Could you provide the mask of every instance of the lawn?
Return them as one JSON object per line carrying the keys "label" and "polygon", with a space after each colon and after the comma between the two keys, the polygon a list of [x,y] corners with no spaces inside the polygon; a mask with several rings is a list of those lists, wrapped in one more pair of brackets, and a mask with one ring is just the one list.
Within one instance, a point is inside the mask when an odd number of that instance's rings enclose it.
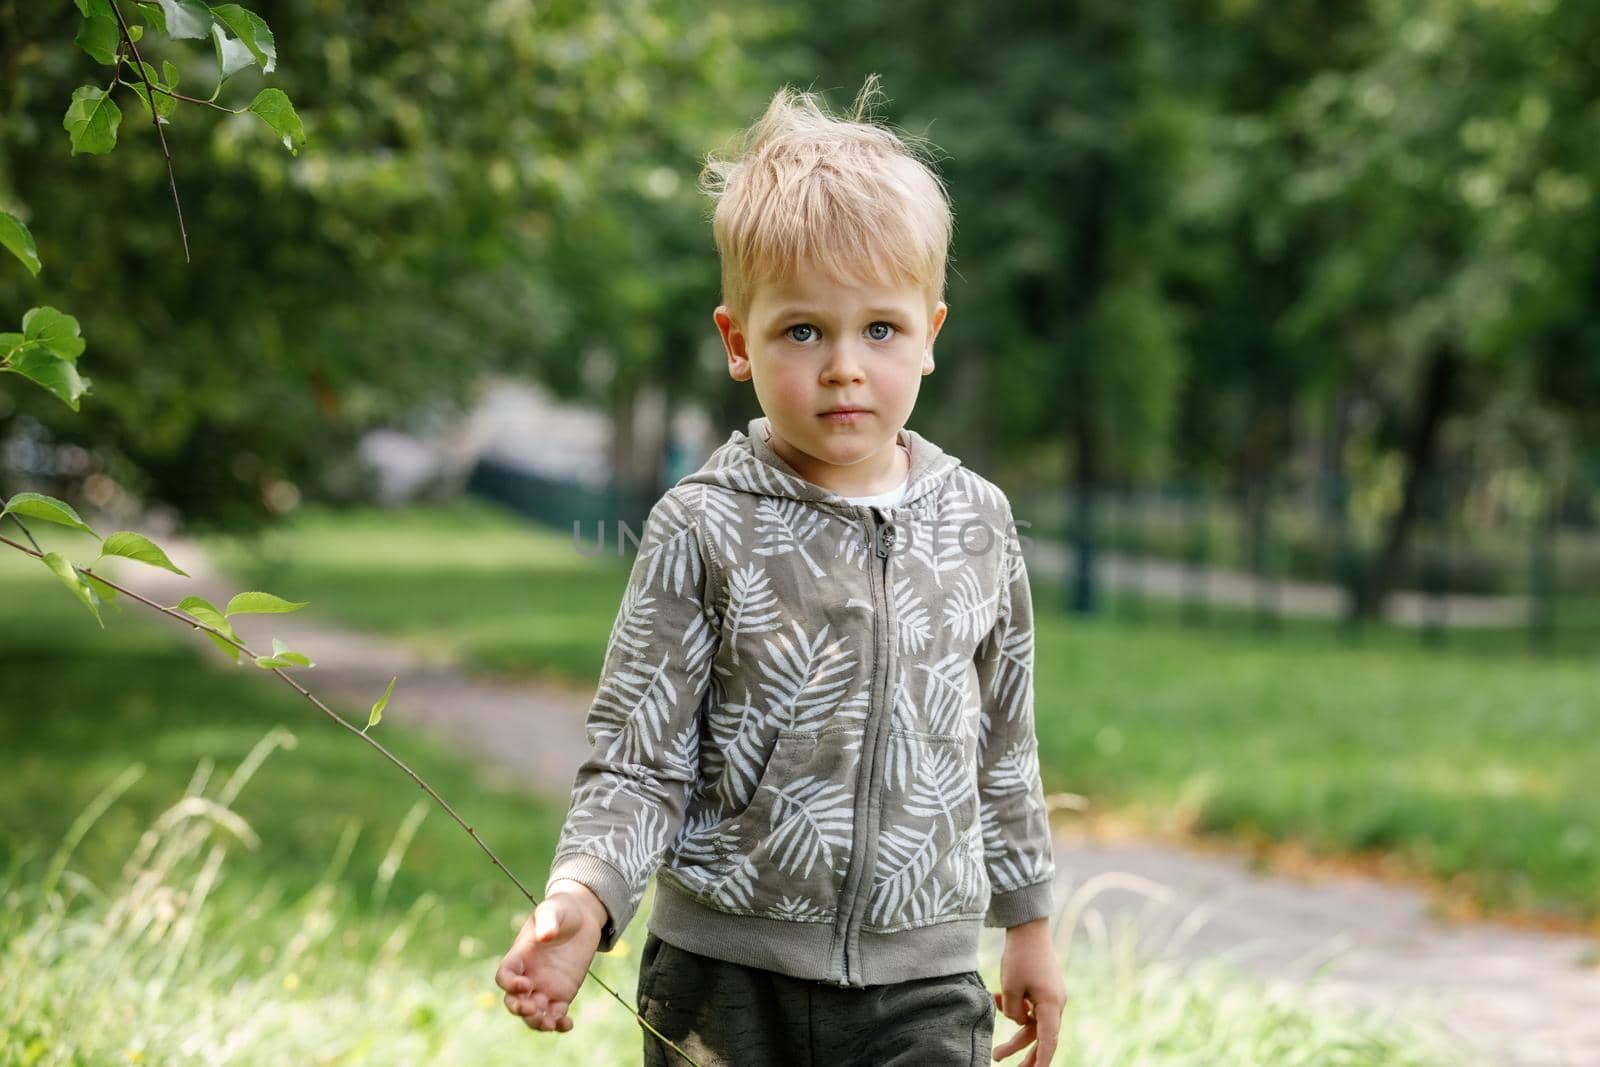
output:
{"label": "lawn", "polygon": [[[1374,626],[1353,643],[1326,622],[1287,622],[1269,634],[1254,630],[1245,614],[1217,612],[1208,627],[1183,626],[1174,607],[1147,605],[1137,621],[1124,609],[1087,622],[1060,613],[1061,590],[1041,583],[1034,591],[1039,615],[1037,713],[1046,788],[1086,794],[1094,809],[1140,822],[1296,843],[1339,854],[1379,850],[1451,884],[1491,910],[1536,909],[1591,921],[1600,916],[1600,817],[1587,784],[1600,780],[1600,750],[1589,742],[1599,716],[1600,664],[1589,656],[1533,654],[1520,633],[1484,634],[1440,649],[1424,648],[1412,631]],[[248,549],[234,542],[218,548],[242,582],[302,600],[333,617],[447,649],[479,670],[550,675],[585,687],[594,683],[630,557],[580,555],[569,533],[530,527],[489,505],[467,501],[455,505],[341,514],[308,511]]]}
{"label": "lawn", "polygon": [[[519,895],[453,824],[424,804],[409,781],[276,680],[253,669],[220,668],[190,635],[137,607],[112,612],[103,631],[37,562],[0,554],[0,808],[0,1064],[32,1066],[142,1064],[479,1064],[517,1055],[551,1065],[636,1062],[640,1033],[626,1008],[592,985],[574,1002],[572,1034],[533,1034],[504,1012],[491,975],[524,910]],[[1134,963],[1126,940],[1070,942],[1062,936],[1070,1002],[1060,1061],[1108,1067],[1170,1067],[1198,1063],[1431,1067],[1462,1062],[1457,1054],[1419,1023],[1316,1008],[1297,990],[1265,990],[1219,969]],[[562,813],[545,802],[487,786],[466,762],[433,742],[379,726],[383,740],[441,790],[531,887],[538,888]],[[595,971],[631,1005],[643,915],[616,952],[597,958]],[[527,533],[490,527],[483,543],[468,528],[453,529],[465,558],[483,566],[485,542],[514,554]],[[980,965],[991,987],[998,988],[998,931],[989,931]],[[416,515],[391,527],[403,543],[423,541],[426,524]],[[359,552],[338,568],[360,593]],[[389,585],[404,587],[410,578],[390,558]],[[82,549],[65,534],[46,547]],[[997,1041],[1014,1030],[1001,1019]]]}

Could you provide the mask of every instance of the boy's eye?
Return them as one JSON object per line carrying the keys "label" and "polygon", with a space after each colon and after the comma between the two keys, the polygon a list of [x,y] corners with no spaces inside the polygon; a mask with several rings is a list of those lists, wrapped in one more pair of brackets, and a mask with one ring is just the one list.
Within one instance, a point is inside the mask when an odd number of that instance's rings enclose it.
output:
{"label": "boy's eye", "polygon": [[[808,343],[816,339],[818,330],[813,325],[802,323],[787,327],[785,334],[789,339],[798,343]],[[899,328],[883,320],[870,324],[866,331],[871,340],[880,342],[890,340]]]}

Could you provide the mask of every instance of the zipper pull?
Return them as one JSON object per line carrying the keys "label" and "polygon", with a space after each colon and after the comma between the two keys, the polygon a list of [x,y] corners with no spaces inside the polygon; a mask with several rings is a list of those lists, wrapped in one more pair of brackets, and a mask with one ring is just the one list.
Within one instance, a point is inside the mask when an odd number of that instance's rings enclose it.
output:
{"label": "zipper pull", "polygon": [[[875,534],[876,555],[881,559],[887,559],[890,554],[890,550],[896,542],[896,527],[891,523],[885,522],[877,528]],[[875,518],[881,518],[876,508],[872,510]]]}

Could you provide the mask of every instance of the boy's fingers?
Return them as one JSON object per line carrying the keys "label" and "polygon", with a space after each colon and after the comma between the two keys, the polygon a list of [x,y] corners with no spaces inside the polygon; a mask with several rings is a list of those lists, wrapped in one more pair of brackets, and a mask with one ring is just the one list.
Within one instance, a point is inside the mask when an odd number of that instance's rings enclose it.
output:
{"label": "boy's fingers", "polygon": [[1036,1022],[1030,1021],[1024,1025],[1005,1042],[994,1048],[993,1059],[1002,1059],[1011,1055],[1034,1040],[1037,1028]]}
{"label": "boy's fingers", "polygon": [[1038,1063],[1048,1064],[1052,1062],[1058,1040],[1060,1027],[1060,1010],[1055,1008],[1044,1009],[1038,1021],[1038,1043],[1036,1047]]}
{"label": "boy's fingers", "polygon": [[1006,1017],[1020,1024],[1026,1021],[1028,1012],[1024,1002],[1024,997],[1020,992],[1004,991],[1001,1010]]}

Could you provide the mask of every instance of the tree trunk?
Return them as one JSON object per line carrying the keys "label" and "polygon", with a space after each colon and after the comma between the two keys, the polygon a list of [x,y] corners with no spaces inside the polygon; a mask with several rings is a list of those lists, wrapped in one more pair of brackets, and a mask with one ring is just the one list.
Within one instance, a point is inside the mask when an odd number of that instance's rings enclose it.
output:
{"label": "tree trunk", "polygon": [[1433,352],[1424,371],[1421,391],[1418,395],[1411,433],[1405,451],[1405,479],[1401,504],[1392,519],[1382,548],[1360,585],[1355,607],[1355,616],[1364,621],[1380,617],[1387,598],[1398,581],[1421,509],[1424,486],[1436,466],[1441,426],[1455,401],[1456,384],[1461,371],[1461,359],[1452,346],[1444,345]]}

